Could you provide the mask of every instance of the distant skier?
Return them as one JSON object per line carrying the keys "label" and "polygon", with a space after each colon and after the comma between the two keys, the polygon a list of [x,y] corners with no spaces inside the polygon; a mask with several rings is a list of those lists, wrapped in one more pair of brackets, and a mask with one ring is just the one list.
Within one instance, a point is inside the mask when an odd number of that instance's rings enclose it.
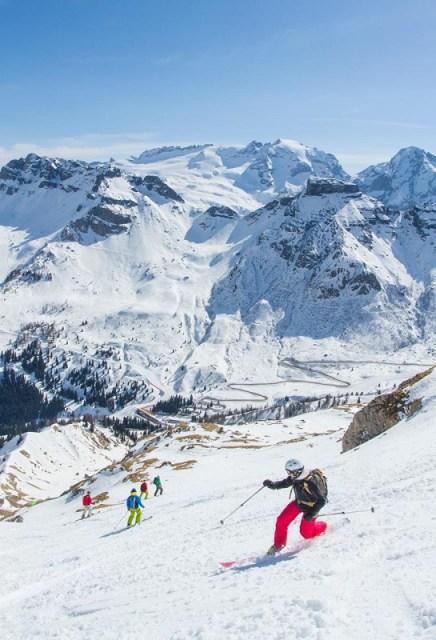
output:
{"label": "distant skier", "polygon": [[160,476],[156,476],[153,480],[153,484],[155,485],[155,491],[154,496],[161,495],[163,492],[162,482],[161,481]]}
{"label": "distant skier", "polygon": [[90,492],[91,491],[87,491],[82,500],[83,511],[82,514],[81,519],[84,519],[86,517],[91,517],[92,515],[92,509],[93,505],[92,498]]}
{"label": "distant skier", "polygon": [[286,545],[288,528],[290,524],[300,513],[304,514],[300,524],[300,533],[305,538],[310,538],[320,535],[325,532],[327,525],[324,521],[318,521],[314,518],[327,502],[327,484],[326,479],[322,471],[318,469],[306,470],[301,462],[295,459],[291,459],[286,462],[285,467],[288,475],[285,479],[275,482],[268,479],[263,481],[263,485],[271,489],[281,489],[291,487],[295,495],[295,499],[287,505],[277,518],[274,539],[274,543],[267,552],[268,555],[274,555]]}
{"label": "distant skier", "polygon": [[136,489],[132,489],[129,496],[126,501],[126,506],[130,513],[127,524],[128,527],[132,526],[133,521],[136,516],[135,525],[139,525],[141,521],[142,514],[142,510],[144,506],[140,498],[137,494]]}
{"label": "distant skier", "polygon": [[148,499],[148,485],[146,481],[143,481],[140,487],[141,494],[140,495],[141,500],[145,500]]}

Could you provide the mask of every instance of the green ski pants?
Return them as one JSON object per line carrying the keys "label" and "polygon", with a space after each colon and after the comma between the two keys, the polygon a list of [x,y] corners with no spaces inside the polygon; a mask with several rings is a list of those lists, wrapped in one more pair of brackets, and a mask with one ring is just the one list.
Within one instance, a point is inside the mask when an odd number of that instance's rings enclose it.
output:
{"label": "green ski pants", "polygon": [[131,526],[136,515],[136,520],[135,524],[140,524],[142,513],[142,512],[141,508],[137,507],[138,508],[130,509],[130,513],[127,524],[129,526]]}

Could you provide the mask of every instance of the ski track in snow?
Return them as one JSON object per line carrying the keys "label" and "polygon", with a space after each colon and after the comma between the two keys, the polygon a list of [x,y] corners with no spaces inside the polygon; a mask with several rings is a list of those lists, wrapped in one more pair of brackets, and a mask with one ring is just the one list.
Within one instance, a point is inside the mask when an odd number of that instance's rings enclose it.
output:
{"label": "ski track in snow", "polygon": [[[62,497],[31,508],[22,524],[0,523],[1,563],[0,606],[3,640],[43,640],[132,639],[139,635],[156,640],[289,640],[433,640],[436,636],[436,608],[434,527],[435,519],[436,441],[434,437],[436,391],[420,413],[348,454],[341,455],[337,433],[255,450],[196,449],[189,455],[199,460],[193,468],[180,472],[162,469],[164,496],[146,500],[143,524],[124,531],[123,505],[102,511],[85,522],[74,522],[78,503]],[[313,466],[324,468],[328,476],[330,500],[327,511],[362,509],[375,505],[375,512],[328,518],[330,529],[323,537],[306,543],[299,536],[297,522],[290,526],[287,551],[298,550],[295,556],[259,561],[255,565],[222,570],[219,561],[262,556],[272,541],[275,518],[287,502],[288,491],[262,491],[221,526],[218,521],[249,496],[266,477],[283,477],[283,463],[291,453]],[[345,427],[350,419],[343,411],[331,410],[309,415],[315,430]],[[124,501],[131,485],[112,478],[108,486],[111,503]],[[277,441],[283,438],[281,427],[269,425],[270,436],[277,429]],[[169,459],[174,443],[161,449]],[[250,425],[249,430],[266,430],[265,425]],[[288,429],[300,419],[287,419]]]}

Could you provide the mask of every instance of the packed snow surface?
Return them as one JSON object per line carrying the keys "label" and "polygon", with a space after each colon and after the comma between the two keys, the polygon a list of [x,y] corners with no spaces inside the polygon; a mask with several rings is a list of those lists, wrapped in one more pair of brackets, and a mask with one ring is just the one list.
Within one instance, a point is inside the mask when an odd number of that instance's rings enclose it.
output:
{"label": "packed snow surface", "polygon": [[[80,496],[66,496],[33,507],[25,513],[23,523],[0,523],[2,577],[0,588],[2,639],[132,639],[142,636],[156,640],[281,640],[292,638],[315,640],[433,640],[436,636],[435,526],[436,436],[436,375],[435,371],[413,387],[414,397],[422,399],[422,409],[411,418],[406,418],[384,434],[347,453],[341,454],[341,435],[353,417],[349,410],[328,410],[279,421],[224,428],[223,433],[199,425],[154,443],[142,476],[152,478],[157,471],[163,480],[164,495],[147,500],[142,525],[124,531],[126,520],[123,502],[133,485],[120,467],[101,473],[90,484],[93,494],[106,490],[113,506],[100,510],[90,520],[79,522]],[[288,491],[262,491],[221,525],[219,521],[255,492],[266,478],[283,478],[285,461],[291,456],[301,458],[307,467],[321,467],[329,477],[329,502],[323,512],[365,510],[361,513],[326,517],[330,527],[324,537],[310,541],[301,540],[296,522],[289,528],[288,549],[297,553],[223,571],[218,562],[262,556],[272,542],[275,517],[288,502]]]}

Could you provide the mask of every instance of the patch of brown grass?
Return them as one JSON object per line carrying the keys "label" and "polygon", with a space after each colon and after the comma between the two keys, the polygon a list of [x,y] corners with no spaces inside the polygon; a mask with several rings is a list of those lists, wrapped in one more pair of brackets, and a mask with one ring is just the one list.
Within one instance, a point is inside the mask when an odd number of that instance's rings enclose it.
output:
{"label": "patch of brown grass", "polygon": [[192,468],[193,465],[197,463],[197,461],[193,459],[192,459],[181,462],[174,463],[170,461],[164,461],[159,465],[156,467],[159,468],[159,469],[166,466],[170,466],[172,469],[177,470],[182,470]]}
{"label": "patch of brown grass", "polygon": [[145,478],[144,473],[140,470],[129,474],[124,478],[123,482],[127,482],[138,483],[144,480]]}
{"label": "patch of brown grass", "polygon": [[197,434],[187,434],[189,435],[179,436],[175,439],[179,441],[192,440],[210,440],[211,436],[207,435]]}
{"label": "patch of brown grass", "polygon": [[154,464],[158,461],[158,458],[151,458],[145,461],[143,458],[150,453],[150,449],[145,452],[142,452],[133,456],[124,458],[119,464],[126,471],[131,471],[136,464],[141,464],[145,468]]}
{"label": "patch of brown grass", "polygon": [[193,467],[197,462],[196,460],[188,460],[186,461],[172,464],[172,468],[175,470],[183,470],[188,469]]}
{"label": "patch of brown grass", "polygon": [[223,444],[227,445],[228,444],[263,444],[261,440],[259,438],[251,437],[247,435],[245,436],[239,437],[235,437],[231,436],[231,438],[226,440],[224,440]]}
{"label": "patch of brown grass", "polygon": [[9,511],[5,509],[0,509],[0,520],[3,520],[8,518],[14,515],[15,513],[15,511]]}
{"label": "patch of brown grass", "polygon": [[200,425],[205,430],[211,432],[209,431],[221,432],[223,431],[223,427],[214,423],[205,422],[201,422]]}
{"label": "patch of brown grass", "polygon": [[97,505],[102,502],[106,501],[109,497],[109,493],[105,491],[95,496],[93,496],[92,500],[95,505]]}
{"label": "patch of brown grass", "polygon": [[219,446],[215,447],[218,449],[259,449],[264,448],[267,446],[271,446],[273,445],[268,445],[256,444],[258,445],[250,444],[231,444],[225,445],[226,444]]}

